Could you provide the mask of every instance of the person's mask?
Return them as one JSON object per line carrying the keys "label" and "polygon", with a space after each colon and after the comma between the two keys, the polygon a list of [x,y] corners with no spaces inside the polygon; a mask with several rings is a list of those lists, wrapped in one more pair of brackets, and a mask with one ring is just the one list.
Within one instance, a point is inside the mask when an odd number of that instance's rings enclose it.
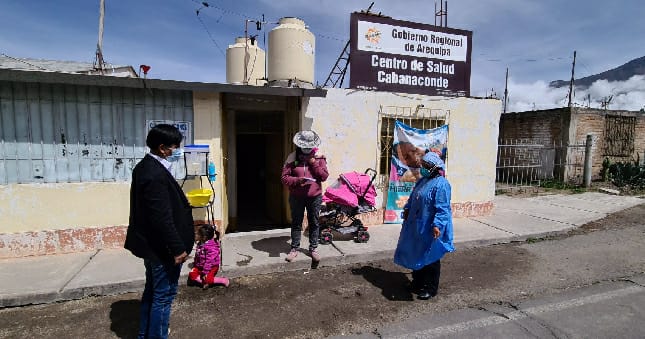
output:
{"label": "person's mask", "polygon": [[426,169],[425,167],[421,167],[420,170],[421,177],[422,176],[428,178],[432,177],[436,170],[436,166],[435,166],[431,169]]}
{"label": "person's mask", "polygon": [[307,155],[311,153],[313,149],[311,148],[301,148],[299,149],[303,152],[302,153]]}
{"label": "person's mask", "polygon": [[183,150],[181,148],[178,148],[174,149],[171,155],[166,158],[169,162],[175,162],[180,160],[183,154]]}

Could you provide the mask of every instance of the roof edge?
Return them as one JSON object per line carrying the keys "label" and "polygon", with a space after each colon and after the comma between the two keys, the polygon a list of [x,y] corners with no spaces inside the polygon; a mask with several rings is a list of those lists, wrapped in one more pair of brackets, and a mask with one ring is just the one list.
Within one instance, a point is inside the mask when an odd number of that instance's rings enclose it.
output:
{"label": "roof edge", "polygon": [[59,84],[113,87],[139,88],[167,90],[180,90],[228,93],[251,94],[258,94],[282,96],[303,97],[325,97],[327,92],[325,89],[319,88],[310,89],[263,86],[237,85],[214,83],[192,82],[156,79],[112,77],[108,76],[36,71],[0,69],[0,81]]}

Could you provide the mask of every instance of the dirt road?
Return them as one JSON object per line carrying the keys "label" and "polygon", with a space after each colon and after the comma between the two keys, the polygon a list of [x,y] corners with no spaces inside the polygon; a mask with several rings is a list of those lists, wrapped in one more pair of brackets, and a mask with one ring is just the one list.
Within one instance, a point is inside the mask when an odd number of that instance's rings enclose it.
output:
{"label": "dirt road", "polygon": [[[371,332],[379,324],[402,319],[420,312],[438,312],[534,296],[645,272],[645,203],[586,225],[565,235],[547,239],[533,239],[526,242],[459,250],[443,259],[440,295],[432,301],[416,301],[405,287],[410,277],[407,271],[387,261],[265,275],[235,279],[230,287],[207,289],[182,287],[173,308],[171,323],[171,338],[316,338],[341,334]],[[117,296],[93,298],[47,305],[32,306],[0,310],[0,338],[94,338],[135,337],[138,321],[139,294],[127,294]]]}

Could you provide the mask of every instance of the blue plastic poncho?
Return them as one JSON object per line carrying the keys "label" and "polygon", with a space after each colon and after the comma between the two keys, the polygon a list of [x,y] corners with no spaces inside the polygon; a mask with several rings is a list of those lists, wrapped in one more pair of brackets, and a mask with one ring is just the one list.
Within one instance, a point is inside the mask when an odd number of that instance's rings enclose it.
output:
{"label": "blue plastic poncho", "polygon": [[[413,270],[417,270],[442,258],[445,253],[454,251],[453,238],[453,227],[450,203],[451,187],[445,177],[438,176],[434,178],[421,178],[416,184],[404,209],[409,209],[407,217],[403,223],[394,257],[394,263]],[[438,227],[441,232],[440,238],[435,239],[432,230],[433,226]]]}

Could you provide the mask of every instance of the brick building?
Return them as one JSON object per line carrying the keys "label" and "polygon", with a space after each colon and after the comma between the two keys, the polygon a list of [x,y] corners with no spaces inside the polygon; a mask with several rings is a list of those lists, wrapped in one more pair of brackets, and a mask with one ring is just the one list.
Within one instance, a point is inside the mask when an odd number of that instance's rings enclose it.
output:
{"label": "brick building", "polygon": [[500,144],[512,140],[544,146],[545,150],[539,158],[555,162],[556,166],[542,164],[541,168],[555,170],[552,177],[561,178],[568,182],[575,176],[579,176],[581,172],[572,170],[569,166],[557,166],[558,162],[564,165],[573,161],[579,162],[579,158],[572,155],[573,153],[584,154],[584,145],[587,135],[591,135],[593,140],[592,153],[592,179],[599,179],[603,160],[608,158],[613,162],[624,162],[638,159],[642,164],[645,159],[645,113],[632,111],[610,110],[576,107],[565,107],[555,109],[502,114],[500,120]]}

